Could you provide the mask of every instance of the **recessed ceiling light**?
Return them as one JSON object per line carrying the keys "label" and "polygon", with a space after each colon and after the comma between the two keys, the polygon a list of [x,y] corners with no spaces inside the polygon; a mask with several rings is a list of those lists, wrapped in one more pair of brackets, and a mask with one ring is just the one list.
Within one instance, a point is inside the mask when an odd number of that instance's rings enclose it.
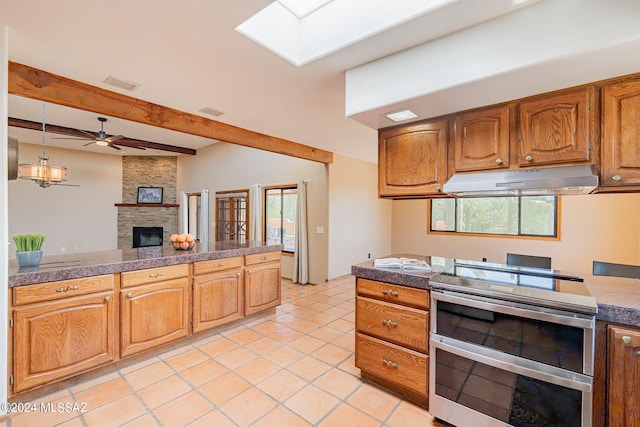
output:
{"label": "recessed ceiling light", "polygon": [[109,76],[102,82],[125,90],[132,91],[138,88],[140,84],[134,82],[128,81],[111,76]]}
{"label": "recessed ceiling light", "polygon": [[418,115],[409,109],[404,109],[406,110],[402,110],[388,113],[384,114],[390,119],[395,122],[398,122],[410,119],[416,118],[419,116]]}
{"label": "recessed ceiling light", "polygon": [[224,114],[223,112],[216,110],[210,107],[205,107],[197,111],[216,117],[221,115]]}

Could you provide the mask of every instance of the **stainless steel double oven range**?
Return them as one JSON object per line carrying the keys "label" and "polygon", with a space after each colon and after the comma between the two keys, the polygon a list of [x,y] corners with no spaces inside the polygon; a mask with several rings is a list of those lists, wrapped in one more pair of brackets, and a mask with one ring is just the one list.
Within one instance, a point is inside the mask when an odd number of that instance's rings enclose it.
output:
{"label": "stainless steel double oven range", "polygon": [[550,270],[461,261],[431,279],[430,385],[429,411],[435,417],[460,427],[528,426],[590,427],[592,423],[592,390],[593,382],[596,303],[579,277],[561,276]]}

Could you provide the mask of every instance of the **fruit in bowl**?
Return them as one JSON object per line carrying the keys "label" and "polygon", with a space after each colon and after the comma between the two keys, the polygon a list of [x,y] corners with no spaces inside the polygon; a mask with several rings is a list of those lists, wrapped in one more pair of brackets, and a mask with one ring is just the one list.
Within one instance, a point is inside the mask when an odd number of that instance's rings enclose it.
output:
{"label": "fruit in bowl", "polygon": [[171,234],[170,239],[174,248],[180,250],[190,250],[195,246],[196,242],[195,236],[191,234],[186,233],[182,234]]}

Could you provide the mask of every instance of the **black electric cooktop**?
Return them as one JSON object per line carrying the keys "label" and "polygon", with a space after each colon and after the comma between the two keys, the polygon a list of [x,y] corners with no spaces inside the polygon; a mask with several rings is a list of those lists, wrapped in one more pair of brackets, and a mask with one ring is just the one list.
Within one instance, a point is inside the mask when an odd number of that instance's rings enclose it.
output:
{"label": "black electric cooktop", "polygon": [[430,283],[433,288],[444,288],[449,290],[471,294],[490,296],[496,298],[576,311],[593,314],[597,313],[597,306],[595,300],[590,294],[582,278],[561,274],[555,270],[462,260],[455,260],[453,264],[431,278]]}

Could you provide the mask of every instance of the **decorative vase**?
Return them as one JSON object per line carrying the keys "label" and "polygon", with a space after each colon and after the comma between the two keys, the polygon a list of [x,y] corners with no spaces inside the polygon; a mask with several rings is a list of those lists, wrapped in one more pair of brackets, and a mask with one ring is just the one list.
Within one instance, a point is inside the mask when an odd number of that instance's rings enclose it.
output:
{"label": "decorative vase", "polygon": [[16,258],[20,267],[25,267],[38,266],[42,258],[42,251],[40,250],[38,251],[16,252]]}

